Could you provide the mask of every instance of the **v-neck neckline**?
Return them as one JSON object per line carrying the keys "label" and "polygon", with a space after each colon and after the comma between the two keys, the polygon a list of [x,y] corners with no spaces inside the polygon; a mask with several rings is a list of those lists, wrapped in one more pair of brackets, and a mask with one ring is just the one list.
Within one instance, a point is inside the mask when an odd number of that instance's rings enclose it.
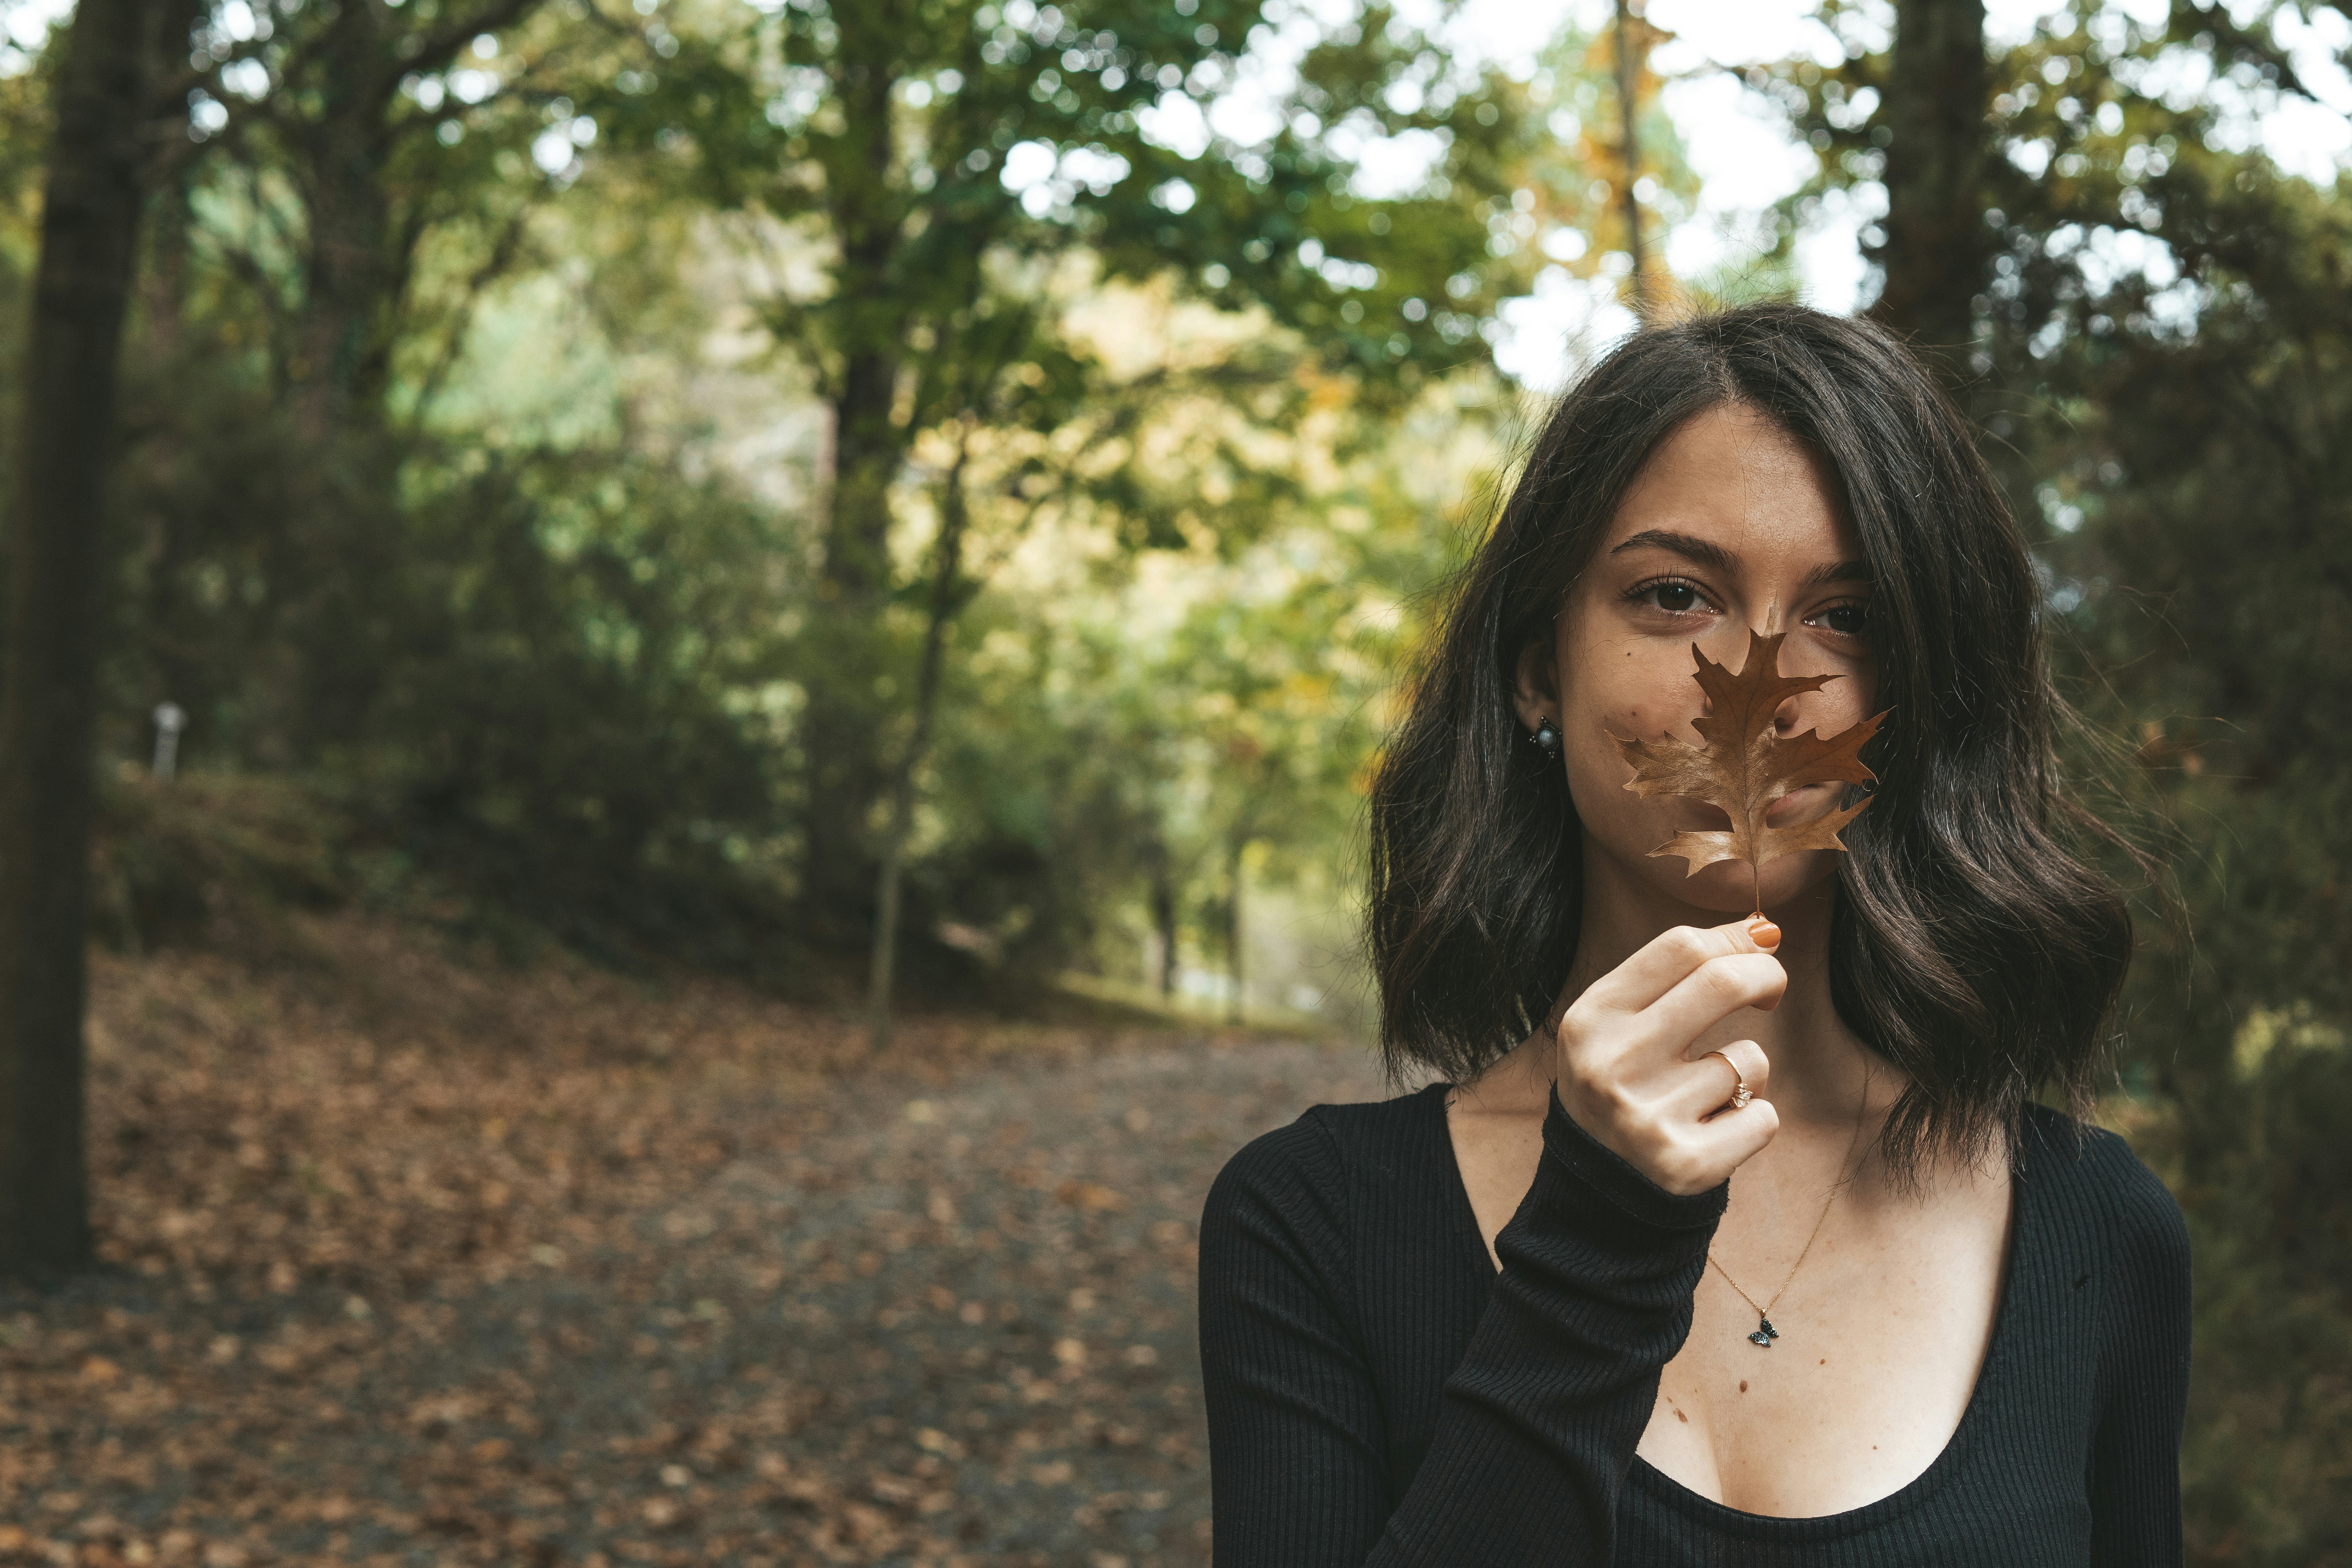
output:
{"label": "v-neck neckline", "polygon": [[[1937,1490],[1958,1466],[1983,1418],[1992,1383],[2005,1368],[2017,1315],[2021,1258],[2025,1254],[2027,1231],[2036,1219],[2029,1200],[2034,1184],[2031,1166],[2039,1140],[2035,1129],[2021,1122],[2011,1163],[2011,1216],[2000,1291],[1990,1333],[1963,1413],[1937,1455],[1925,1468],[1895,1490],[1849,1510],[1824,1515],[1784,1516],[1748,1512],[1706,1498],[1635,1454],[1631,1470],[1634,1478],[1670,1506],[1702,1521],[1748,1534],[1789,1532],[1811,1541],[1871,1526],[1906,1512]],[[1465,1231],[1484,1284],[1490,1293],[1500,1272],[1488,1254],[1453,1144],[1445,1099],[1454,1085],[1442,1079],[1422,1089],[1433,1108],[1446,1170],[1456,1228]]]}

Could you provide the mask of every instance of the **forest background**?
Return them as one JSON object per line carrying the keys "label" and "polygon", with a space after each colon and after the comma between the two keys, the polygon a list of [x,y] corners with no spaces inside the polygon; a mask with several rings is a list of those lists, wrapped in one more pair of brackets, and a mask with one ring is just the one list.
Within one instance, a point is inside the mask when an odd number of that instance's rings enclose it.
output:
{"label": "forest background", "polygon": [[[87,717],[96,751],[89,937],[132,957],[182,947],[267,953],[291,910],[369,910],[514,966],[561,950],[617,970],[682,962],[865,1016],[885,1051],[891,1008],[1008,1007],[1045,985],[1361,1030],[1349,922],[1362,784],[1448,567],[1461,559],[1539,400],[1496,364],[1510,300],[1575,293],[1594,324],[1559,374],[1629,321],[1801,290],[1801,242],[1830,214],[1859,221],[1868,308],[1923,345],[1977,420],[2032,542],[2064,684],[2086,718],[2067,764],[2171,872],[2147,895],[2111,1110],[2179,1194],[2198,1243],[2197,1382],[2185,1470],[2199,1561],[2316,1563],[2352,1543],[2352,191],[2249,129],[2281,104],[2336,115],[2352,20],[2324,4],[2063,3],[2006,39],[1970,4],[1822,5],[1823,52],[1734,72],[1816,172],[1684,277],[1664,246],[1699,189],[1662,97],[1667,33],[1626,5],[1494,59],[1446,48],[1449,13],[1252,0],[172,0],[136,16],[138,218],[114,427],[92,431],[110,478]],[[29,322],[68,62],[67,21],[15,6],[0,57],[0,388],[15,475],[47,397]],[[18,504],[12,634],[45,602],[34,516]],[[0,1066],[60,1047],[15,1007]],[[16,878],[15,921],[77,909]],[[0,1151],[31,1159],[22,1100]],[[11,779],[50,775],[17,735]]]}

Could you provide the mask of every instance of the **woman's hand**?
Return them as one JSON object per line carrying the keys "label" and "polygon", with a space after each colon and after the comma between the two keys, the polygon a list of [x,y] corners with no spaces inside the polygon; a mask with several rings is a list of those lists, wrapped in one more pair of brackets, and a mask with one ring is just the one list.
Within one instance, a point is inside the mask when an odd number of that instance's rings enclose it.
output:
{"label": "woman's hand", "polygon": [[[1759,1044],[1742,1038],[1721,1047],[1732,1065],[1712,1053],[1692,1061],[1687,1055],[1696,1037],[1741,1007],[1774,1008],[1786,990],[1787,972],[1754,935],[1778,945],[1778,930],[1744,921],[1711,929],[1678,927],[1664,932],[1586,990],[1565,1012],[1559,1026],[1558,1089],[1563,1107],[1579,1125],[1667,1192],[1684,1196],[1710,1190],[1769,1142],[1778,1131],[1778,1117],[1764,1093],[1770,1066]],[[1758,1098],[1738,1111],[1727,1109],[1737,1085],[1732,1068]]]}

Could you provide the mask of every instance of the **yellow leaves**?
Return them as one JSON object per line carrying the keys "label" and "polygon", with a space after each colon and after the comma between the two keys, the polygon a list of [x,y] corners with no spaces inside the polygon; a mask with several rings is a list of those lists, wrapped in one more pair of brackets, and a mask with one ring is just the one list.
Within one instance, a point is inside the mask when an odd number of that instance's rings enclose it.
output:
{"label": "yellow leaves", "polygon": [[1635,773],[1623,787],[1643,796],[1679,796],[1703,800],[1724,810],[1731,821],[1728,830],[1682,830],[1649,854],[1684,858],[1690,874],[1722,860],[1744,860],[1759,870],[1779,856],[1808,849],[1846,849],[1837,833],[1870,804],[1867,798],[1806,822],[1775,826],[1766,821],[1771,805],[1797,790],[1816,784],[1870,783],[1876,777],[1860,760],[1858,752],[1887,715],[1883,711],[1826,740],[1814,730],[1785,738],[1777,733],[1775,713],[1791,696],[1819,689],[1836,676],[1784,677],[1777,669],[1783,633],[1767,637],[1750,630],[1748,655],[1737,676],[1709,659],[1693,644],[1696,679],[1708,700],[1710,711],[1693,723],[1704,744],[1696,747],[1665,736],[1655,742],[1612,737]]}
{"label": "yellow leaves", "polygon": [[1355,383],[1349,378],[1318,373],[1309,361],[1302,361],[1297,378],[1307,386],[1309,407],[1319,414],[1343,409],[1353,401],[1356,390]]}

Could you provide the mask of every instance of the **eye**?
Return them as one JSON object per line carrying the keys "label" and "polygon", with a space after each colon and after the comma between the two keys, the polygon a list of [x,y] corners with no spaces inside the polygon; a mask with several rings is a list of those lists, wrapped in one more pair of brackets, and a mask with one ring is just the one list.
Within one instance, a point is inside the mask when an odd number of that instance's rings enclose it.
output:
{"label": "eye", "polygon": [[1695,584],[1682,579],[1660,579],[1637,585],[1628,595],[1629,599],[1674,616],[1691,614],[1708,607],[1706,600]]}
{"label": "eye", "polygon": [[1867,605],[1862,601],[1848,601],[1826,607],[1807,617],[1808,623],[1819,626],[1837,635],[1858,637],[1865,635],[1867,620]]}

